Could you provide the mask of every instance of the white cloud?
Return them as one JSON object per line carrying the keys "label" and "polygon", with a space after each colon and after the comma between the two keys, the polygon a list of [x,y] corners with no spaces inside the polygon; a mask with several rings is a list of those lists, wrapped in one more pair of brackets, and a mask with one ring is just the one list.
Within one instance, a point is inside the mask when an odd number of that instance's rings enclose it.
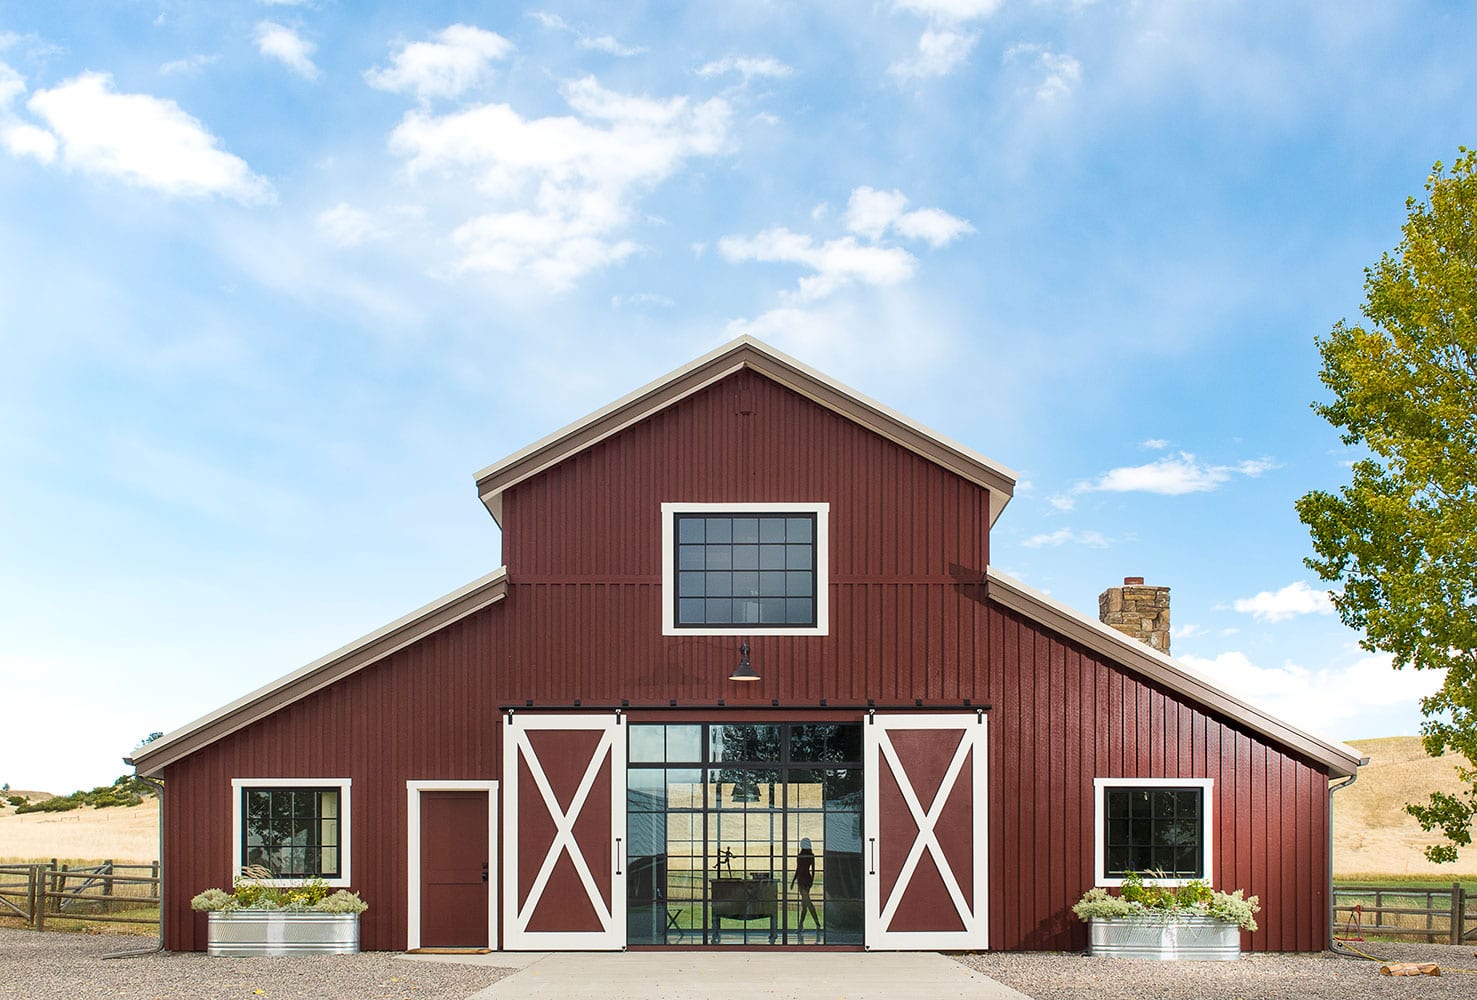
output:
{"label": "white cloud", "polygon": [[890,233],[926,241],[937,248],[974,229],[968,223],[934,208],[905,212],[908,199],[899,191],[881,192],[866,186],[853,189],[844,220],[847,230],[870,241],[864,244],[851,235],[823,241],[782,227],[768,228],[751,237],[730,235],[720,238],[718,248],[725,259],[734,262],[750,261],[799,264],[815,273],[802,277],[790,298],[797,302],[817,301],[853,283],[874,286],[896,285],[913,277],[919,260],[902,247],[879,242]]}
{"label": "white cloud", "polygon": [[974,230],[970,223],[937,209],[922,209],[905,212],[909,200],[898,190],[883,192],[864,186],[853,189],[844,220],[848,230],[876,242],[890,230],[906,238],[923,240],[935,248],[943,246]]}
{"label": "white cloud", "polygon": [[1037,548],[1045,546],[1059,546],[1067,544],[1078,544],[1096,548],[1105,548],[1111,546],[1112,542],[1100,532],[1092,530],[1079,531],[1069,528],[1063,528],[1047,534],[1038,534],[1022,541],[1021,546],[1029,548]]}
{"label": "white cloud", "polygon": [[506,104],[486,104],[439,116],[420,110],[408,113],[390,136],[391,150],[404,158],[412,179],[431,173],[447,177],[468,176],[493,209],[459,224],[451,238],[461,254],[454,271],[526,274],[553,288],[567,288],[584,273],[625,259],[638,249],[634,242],[616,236],[632,219],[634,202],[649,188],[669,177],[691,159],[720,153],[727,139],[731,108],[721,98],[695,103],[683,97],[661,100],[617,94],[588,77],[565,84],[562,94],[574,114],[527,120]]}
{"label": "white cloud", "polygon": [[1145,492],[1166,495],[1177,495],[1213,491],[1237,474],[1255,477],[1278,466],[1269,459],[1243,461],[1234,466],[1201,464],[1192,453],[1182,452],[1144,465],[1115,468],[1101,475],[1096,481],[1080,483],[1073,489],[1073,493],[1098,492]]}
{"label": "white cloud", "polygon": [[1349,664],[1312,670],[1289,661],[1278,667],[1260,667],[1240,651],[1229,651],[1210,659],[1188,655],[1179,657],[1180,662],[1208,676],[1215,684],[1275,716],[1309,731],[1326,733],[1347,728],[1350,721],[1365,713],[1399,708],[1414,709],[1421,698],[1437,691],[1444,679],[1444,671],[1393,670],[1388,656],[1367,656]]}
{"label": "white cloud", "polygon": [[1080,62],[1071,55],[1053,52],[1039,45],[1028,43],[1022,43],[1009,47],[1004,56],[1004,62],[1023,61],[1038,75],[1033,89],[1035,98],[1041,101],[1053,101],[1070,95],[1081,81],[1082,71]]}
{"label": "white cloud", "polygon": [[374,88],[393,92],[412,93],[421,101],[437,98],[455,98],[488,80],[492,63],[506,58],[514,49],[513,43],[497,33],[462,24],[452,24],[434,35],[434,41],[422,41],[405,44],[392,57],[390,66],[365,72],[365,81]]}
{"label": "white cloud", "polygon": [[207,66],[218,62],[221,57],[217,54],[195,54],[184,58],[170,61],[163,64],[159,67],[159,72],[163,75],[179,75],[195,73]]}
{"label": "white cloud", "polygon": [[1238,612],[1251,614],[1256,621],[1274,623],[1309,614],[1331,615],[1334,609],[1327,591],[1313,589],[1300,579],[1274,592],[1263,591],[1250,598],[1237,598],[1231,607]]}
{"label": "white cloud", "polygon": [[256,26],[255,39],[259,52],[264,56],[278,60],[293,72],[307,80],[316,80],[322,74],[312,60],[316,45],[300,36],[295,30],[277,22],[263,21]]}
{"label": "white cloud", "polygon": [[725,236],[719,240],[719,251],[729,262],[752,261],[797,263],[812,270],[814,274],[800,279],[796,297],[800,301],[812,301],[828,296],[840,288],[857,281],[870,285],[888,285],[907,280],[915,271],[917,260],[903,248],[863,245],[850,236],[818,243],[808,235],[795,233],[783,227],[763,231],[753,237]]}
{"label": "white cloud", "polygon": [[0,62],[0,115],[7,115],[11,106],[22,94],[26,93],[27,87],[23,76],[7,64]]}
{"label": "white cloud", "polygon": [[919,39],[917,50],[910,58],[902,60],[889,67],[889,73],[900,80],[906,80],[947,76],[966,61],[980,38],[978,34],[957,31],[947,28],[925,29]]}
{"label": "white cloud", "polygon": [[19,123],[0,127],[0,135],[7,149],[15,156],[30,156],[44,164],[51,164],[55,159],[59,143],[56,136],[44,129],[25,123]]}
{"label": "white cloud", "polygon": [[1165,439],[1150,438],[1140,443],[1140,447],[1149,450],[1162,450],[1168,446],[1169,441]]}
{"label": "white cloud", "polygon": [[793,74],[793,68],[772,57],[766,56],[728,56],[721,59],[707,63],[697,70],[698,76],[711,77],[736,72],[742,77],[745,84],[754,77],[771,78],[783,78]]}
{"label": "white cloud", "polygon": [[366,243],[383,239],[387,235],[368,212],[351,206],[346,203],[339,204],[322,212],[316,217],[315,226],[321,238],[333,245],[346,248],[360,246]]}
{"label": "white cloud", "polygon": [[983,18],[991,15],[1001,6],[1001,0],[896,0],[897,6],[941,21],[965,21]]}
{"label": "white cloud", "polygon": [[577,46],[583,49],[602,52],[620,57],[630,57],[644,53],[646,49],[640,46],[629,46],[622,43],[611,35],[606,34],[596,36],[580,35],[577,39]]}
{"label": "white cloud", "polygon": [[625,296],[613,296],[611,300],[612,308],[618,309],[628,306],[653,306],[663,308],[673,308],[676,304],[675,300],[663,295],[652,293],[636,293]]}
{"label": "white cloud", "polygon": [[1207,634],[1207,629],[1200,625],[1191,623],[1187,623],[1172,628],[1171,634],[1173,639],[1186,639]]}
{"label": "white cloud", "polygon": [[246,162],[220,148],[219,140],[173,101],[145,95],[116,93],[109,74],[86,72],[51,89],[34,92],[26,107],[46,122],[61,148],[61,161],[71,169],[119,177],[135,184],[172,195],[190,197],[221,195],[243,202],[262,202],[274,197],[270,183],[252,172]]}
{"label": "white cloud", "polygon": [[1069,512],[1074,510],[1076,506],[1075,498],[1068,494],[1055,494],[1048,498],[1048,503],[1054,508],[1060,511]]}
{"label": "white cloud", "polygon": [[571,25],[558,15],[542,10],[527,11],[527,16],[531,17],[546,29],[575,35],[577,46],[582,49],[602,52],[620,57],[628,57],[638,55],[646,51],[645,47],[625,45],[613,36],[606,34],[595,35]]}

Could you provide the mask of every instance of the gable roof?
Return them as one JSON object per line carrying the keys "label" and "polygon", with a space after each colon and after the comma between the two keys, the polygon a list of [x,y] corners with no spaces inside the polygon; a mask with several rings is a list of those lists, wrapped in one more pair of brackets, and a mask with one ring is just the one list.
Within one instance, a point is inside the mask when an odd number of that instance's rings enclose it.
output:
{"label": "gable roof", "polygon": [[124,762],[133,765],[141,776],[157,775],[165,766],[328,686],[457,621],[505,598],[508,584],[506,567],[502,567],[399,619],[372,632],[227,705],[135,750]]}
{"label": "gable roof", "polygon": [[475,477],[480,497],[494,518],[501,525],[503,492],[528,479],[742,369],[752,370],[982,487],[990,492],[990,522],[992,526],[1013,494],[1017,473],[943,436],[749,336],[742,336],[480,471]]}
{"label": "gable roof", "polygon": [[1365,758],[1361,752],[1341,743],[1329,742],[1297,728],[1224,691],[1210,679],[1153,648],[1067,606],[989,566],[987,573],[988,594],[993,600],[1122,665],[1153,682],[1182,695],[1327,767],[1334,778],[1352,776]]}

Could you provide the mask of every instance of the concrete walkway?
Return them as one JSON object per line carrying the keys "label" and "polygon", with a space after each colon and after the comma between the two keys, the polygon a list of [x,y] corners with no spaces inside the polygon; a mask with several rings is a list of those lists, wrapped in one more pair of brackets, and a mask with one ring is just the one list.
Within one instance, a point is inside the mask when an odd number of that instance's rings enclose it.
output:
{"label": "concrete walkway", "polygon": [[413,956],[414,960],[456,961],[519,969],[468,1000],[564,1000],[568,998],[598,998],[602,1000],[788,1000],[900,1000],[925,997],[931,1000],[1030,1000],[1023,995],[934,952],[867,952],[855,953],[669,952],[565,953],[541,955],[504,953],[473,956]]}

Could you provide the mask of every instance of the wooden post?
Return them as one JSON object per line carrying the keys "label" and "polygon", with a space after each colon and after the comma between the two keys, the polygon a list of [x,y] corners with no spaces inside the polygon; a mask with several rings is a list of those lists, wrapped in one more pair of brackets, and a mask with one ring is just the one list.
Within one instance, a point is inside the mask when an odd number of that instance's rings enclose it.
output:
{"label": "wooden post", "polygon": [[1375,893],[1375,927],[1383,926],[1383,910],[1382,903],[1383,893],[1377,890]]}
{"label": "wooden post", "polygon": [[1449,943],[1457,946],[1462,943],[1464,908],[1463,889],[1461,883],[1457,882],[1452,884],[1451,897],[1451,917]]}
{"label": "wooden post", "polygon": [[45,916],[47,901],[47,889],[50,876],[50,872],[37,865],[36,894],[36,901],[34,911],[34,929],[39,932],[44,930]]}
{"label": "wooden post", "polygon": [[36,864],[28,865],[27,903],[29,919],[33,928],[39,929],[38,918],[38,912],[40,904],[41,866]]}

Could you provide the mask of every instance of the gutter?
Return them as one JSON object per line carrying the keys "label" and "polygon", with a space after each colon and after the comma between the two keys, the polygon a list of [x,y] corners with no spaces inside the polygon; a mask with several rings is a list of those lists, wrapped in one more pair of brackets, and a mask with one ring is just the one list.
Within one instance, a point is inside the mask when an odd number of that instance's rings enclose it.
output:
{"label": "gutter", "polygon": [[[142,957],[160,953],[164,950],[166,905],[164,889],[165,883],[164,824],[164,787],[162,781],[136,773],[136,777],[155,788],[159,803],[158,850],[159,870],[159,882],[156,888],[160,902],[159,939],[153,947],[106,953],[101,957],[105,960]],[[132,764],[132,760],[125,757],[125,763]]]}
{"label": "gutter", "polygon": [[[1333,880],[1334,832],[1333,825],[1333,793],[1348,787],[1358,781],[1357,767],[1355,773],[1339,783],[1330,786],[1328,792],[1328,816],[1327,867],[1328,912],[1329,918],[1327,948],[1331,951],[1336,951],[1334,937],[1335,930]],[[1370,757],[1364,756],[1358,761],[1358,768],[1370,764]]]}

